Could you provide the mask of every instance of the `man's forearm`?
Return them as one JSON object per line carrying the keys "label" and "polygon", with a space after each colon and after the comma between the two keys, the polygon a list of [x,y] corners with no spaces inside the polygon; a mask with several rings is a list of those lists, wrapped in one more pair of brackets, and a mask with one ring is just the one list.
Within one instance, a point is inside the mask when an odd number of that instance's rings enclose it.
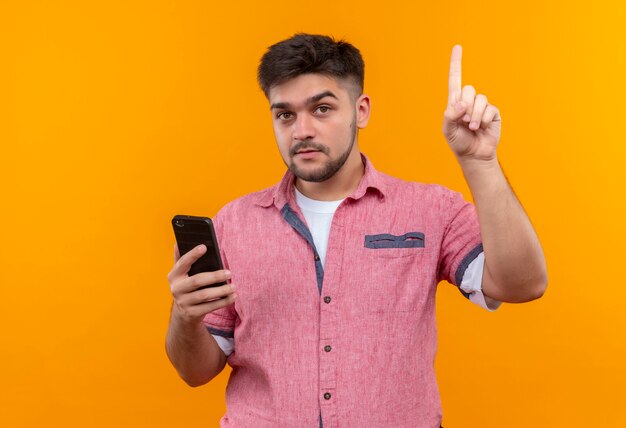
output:
{"label": "man's forearm", "polygon": [[215,340],[202,323],[190,324],[181,319],[173,306],[166,339],[166,351],[169,358],[183,380],[191,386],[199,386],[208,382],[220,373],[226,364],[226,357]]}
{"label": "man's forearm", "polygon": [[460,161],[462,169],[473,196],[479,219],[485,257],[485,269],[483,277],[483,290],[485,295],[501,301],[510,302],[520,302],[532,300],[541,296],[547,285],[546,263],[541,245],[529,219],[510,186],[496,158],[492,161],[478,161],[474,160]]}

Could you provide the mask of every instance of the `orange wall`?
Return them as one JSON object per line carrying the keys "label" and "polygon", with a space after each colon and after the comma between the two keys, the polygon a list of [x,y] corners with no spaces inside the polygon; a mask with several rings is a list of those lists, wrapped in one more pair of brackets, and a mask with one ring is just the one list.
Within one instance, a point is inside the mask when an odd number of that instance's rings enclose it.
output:
{"label": "orange wall", "polygon": [[454,42],[464,45],[463,84],[472,84],[502,110],[503,132],[499,150],[500,161],[540,235],[548,261],[550,286],[542,300],[522,305],[506,305],[492,315],[467,302],[453,286],[442,282],[438,299],[440,346],[437,363],[446,427],[567,427],[626,426],[623,404],[626,372],[624,257],[624,189],[625,38],[626,6],[617,0],[518,3],[449,1],[440,7],[431,2],[290,2],[242,3],[135,1],[3,2],[0,8],[0,225],[0,289],[0,427],[216,426],[225,409],[223,397],[228,371],[206,387],[190,389],[177,377],[163,350],[171,297],[166,277],[173,261],[170,218],[178,213],[212,216],[228,200],[275,183],[285,171],[273,139],[267,103],[254,82],[257,62],[267,46],[298,31],[333,34],[357,44],[366,59],[366,89],[373,101],[373,119],[360,136],[361,146],[379,170],[410,180],[440,183],[471,195],[439,129],[446,100],[449,53]]}

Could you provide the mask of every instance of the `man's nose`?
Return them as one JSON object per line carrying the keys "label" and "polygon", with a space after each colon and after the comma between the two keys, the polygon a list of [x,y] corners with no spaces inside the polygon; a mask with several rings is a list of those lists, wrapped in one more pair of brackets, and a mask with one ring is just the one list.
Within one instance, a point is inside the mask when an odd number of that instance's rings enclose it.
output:
{"label": "man's nose", "polygon": [[303,141],[309,139],[313,139],[315,136],[315,131],[313,122],[313,118],[306,114],[299,114],[296,119],[293,132],[293,139],[299,141]]}

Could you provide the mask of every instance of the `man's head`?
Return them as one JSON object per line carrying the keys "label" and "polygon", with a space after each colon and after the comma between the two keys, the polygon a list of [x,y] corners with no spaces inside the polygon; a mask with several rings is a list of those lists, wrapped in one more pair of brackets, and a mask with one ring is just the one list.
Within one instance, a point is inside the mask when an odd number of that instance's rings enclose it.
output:
{"label": "man's head", "polygon": [[328,36],[299,34],[270,47],[261,60],[258,71],[259,84],[270,102],[276,139],[284,162],[297,177],[305,181],[318,182],[324,181],[335,175],[349,159],[360,159],[357,142],[357,129],[365,127],[369,117],[370,102],[368,96],[363,94],[364,64],[358,49],[343,41],[336,42]]}
{"label": "man's head", "polygon": [[355,46],[343,41],[336,41],[329,36],[305,34],[300,33],[269,47],[267,52],[262,56],[258,71],[258,81],[267,98],[272,87],[303,74],[320,74],[336,78],[348,86],[355,100],[363,92],[364,78],[364,63],[359,51]]}

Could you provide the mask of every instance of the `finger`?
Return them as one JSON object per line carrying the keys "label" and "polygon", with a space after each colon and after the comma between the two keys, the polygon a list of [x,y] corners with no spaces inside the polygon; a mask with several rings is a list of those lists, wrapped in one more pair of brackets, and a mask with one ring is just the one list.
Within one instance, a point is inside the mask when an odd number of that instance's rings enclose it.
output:
{"label": "finger", "polygon": [[453,105],[460,100],[461,90],[461,71],[462,49],[462,45],[455,45],[452,50],[450,62],[449,81],[449,93],[448,104]]}
{"label": "finger", "polygon": [[231,305],[235,302],[237,298],[237,294],[232,294],[227,297],[210,302],[189,306],[185,308],[185,312],[190,316],[196,318],[203,318],[207,314],[221,308]]}
{"label": "finger", "polygon": [[238,296],[234,293],[222,299],[217,300],[212,302],[207,302],[206,305],[210,307],[209,312],[212,312],[220,308],[228,306],[234,303]]}
{"label": "finger", "polygon": [[469,122],[473,111],[473,107],[476,94],[475,88],[471,85],[467,85],[462,89],[461,98],[462,102],[464,103],[467,109],[466,113],[463,117],[463,122]]}
{"label": "finger", "polygon": [[197,298],[201,299],[200,302],[206,302],[213,301],[227,297],[235,293],[236,288],[234,284],[228,284],[218,287],[211,288],[199,290],[197,292],[191,293],[197,295]]}
{"label": "finger", "polygon": [[500,114],[498,108],[492,105],[488,105],[483,115],[481,123],[481,127],[486,129],[492,122],[496,121],[500,121]]}
{"label": "finger", "polygon": [[476,130],[480,127],[483,115],[488,105],[488,101],[486,96],[482,94],[478,94],[475,98],[473,109],[471,116],[471,120],[469,124],[470,130]]}
{"label": "finger", "polygon": [[233,294],[237,288],[232,284],[226,284],[226,285],[198,290],[193,291],[176,297],[176,300],[179,305],[185,307],[201,304],[227,297]]}
{"label": "finger", "polygon": [[[177,283],[172,284],[172,293],[176,296],[193,292],[204,286],[216,284],[227,280],[231,278],[231,273],[226,270],[221,270],[219,271],[198,273],[176,282]],[[220,287],[224,287],[223,285],[218,287],[210,287],[211,290],[216,290],[221,289],[223,291]]]}
{"label": "finger", "polygon": [[174,261],[177,262],[180,257],[180,254],[177,243],[175,243],[174,248]]}
{"label": "finger", "polygon": [[206,251],[206,246],[202,244],[195,247],[179,258],[176,262],[169,276],[170,280],[187,274],[192,264],[202,256]]}

